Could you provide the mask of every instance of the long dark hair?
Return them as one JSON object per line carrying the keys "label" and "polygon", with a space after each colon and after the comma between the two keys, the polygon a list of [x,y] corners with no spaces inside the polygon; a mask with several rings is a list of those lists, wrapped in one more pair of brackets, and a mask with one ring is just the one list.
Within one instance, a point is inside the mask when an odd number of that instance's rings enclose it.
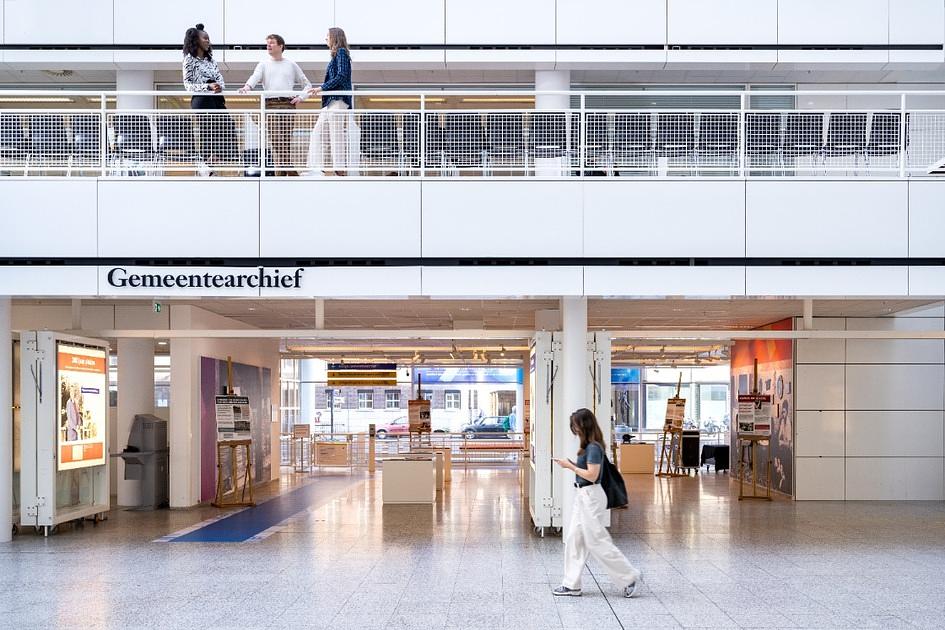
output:
{"label": "long dark hair", "polygon": [[572,413],[570,417],[570,428],[573,434],[577,435],[580,440],[580,445],[579,454],[583,454],[589,443],[596,443],[603,446],[603,435],[596,418],[593,412],[585,408],[581,408]]}
{"label": "long dark hair", "polygon": [[[198,23],[194,27],[188,28],[185,34],[183,45],[183,55],[189,54],[194,57],[198,57],[197,53],[199,46],[199,38],[201,34],[205,32],[203,23]],[[212,61],[212,46],[206,52],[206,58]]]}

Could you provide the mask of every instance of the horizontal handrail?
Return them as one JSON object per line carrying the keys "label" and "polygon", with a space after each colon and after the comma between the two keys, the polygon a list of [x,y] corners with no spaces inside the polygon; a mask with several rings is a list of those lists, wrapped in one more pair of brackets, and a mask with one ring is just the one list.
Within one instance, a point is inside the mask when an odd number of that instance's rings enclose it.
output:
{"label": "horizontal handrail", "polygon": [[[283,175],[341,175],[433,177],[692,177],[903,177],[924,175],[945,162],[945,91],[820,90],[598,91],[473,90],[367,90],[327,92],[322,95],[402,97],[394,106],[378,98],[378,106],[322,111],[318,95],[297,109],[267,99],[274,95],[293,95],[299,92],[225,92],[225,97],[242,99],[225,110],[185,109],[178,107],[116,107],[111,99],[121,96],[175,97],[192,95],[186,91],[4,90],[0,92],[0,175],[142,177],[221,175],[264,177]],[[751,97],[828,95],[879,95],[890,105],[844,109],[829,107],[758,107]],[[513,106],[499,98],[486,107],[465,108],[443,100],[452,95],[477,97],[523,95],[569,97],[565,107],[539,108],[530,99]],[[645,103],[640,100],[659,96],[676,97],[738,96],[738,103],[722,102],[720,107]],[[589,97],[620,96],[634,99],[625,104],[588,105]],[[88,98],[84,107],[70,108],[49,100],[72,95]],[[927,100],[908,107],[909,96],[942,98],[942,108],[930,108]]]}

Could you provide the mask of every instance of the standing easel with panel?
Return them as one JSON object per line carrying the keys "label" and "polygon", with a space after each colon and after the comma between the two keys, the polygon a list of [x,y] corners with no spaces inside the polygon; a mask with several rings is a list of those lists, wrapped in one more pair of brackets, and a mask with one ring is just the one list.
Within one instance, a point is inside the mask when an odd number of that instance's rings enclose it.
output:
{"label": "standing easel with panel", "polygon": [[[748,499],[771,500],[771,472],[770,435],[755,433],[747,433],[741,431],[737,432],[738,453],[738,461],[737,474],[739,482],[739,500]],[[761,463],[765,473],[764,485],[765,489],[765,495],[758,495],[759,459],[758,455],[759,447],[762,442],[768,447],[764,449],[765,455],[765,461]],[[754,359],[752,396],[758,397],[758,360]],[[751,494],[745,494],[745,475],[747,471],[751,471]],[[755,418],[753,416],[750,428],[754,427]],[[736,418],[736,423],[740,419]]]}
{"label": "standing easel with panel", "polygon": [[675,395],[667,401],[666,417],[660,443],[660,457],[656,477],[680,477],[686,475],[680,471],[681,459],[683,421],[686,400],[680,397],[682,376],[680,373]]}

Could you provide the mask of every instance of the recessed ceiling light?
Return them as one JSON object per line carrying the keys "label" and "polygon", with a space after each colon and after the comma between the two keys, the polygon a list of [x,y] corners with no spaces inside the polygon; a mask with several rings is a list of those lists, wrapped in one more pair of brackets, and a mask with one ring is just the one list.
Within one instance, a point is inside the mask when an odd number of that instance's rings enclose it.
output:
{"label": "recessed ceiling light", "polygon": [[168,343],[167,341],[159,341],[158,340],[157,345],[161,346],[165,346],[169,344]]}

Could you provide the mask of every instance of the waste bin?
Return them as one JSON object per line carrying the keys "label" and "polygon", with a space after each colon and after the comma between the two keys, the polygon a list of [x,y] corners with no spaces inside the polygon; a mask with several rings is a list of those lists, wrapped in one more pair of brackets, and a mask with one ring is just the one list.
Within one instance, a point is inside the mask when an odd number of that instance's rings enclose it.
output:
{"label": "waste bin", "polygon": [[141,480],[140,495],[140,507],[144,509],[154,509],[167,506],[169,502],[169,451],[167,439],[167,422],[151,414],[136,414],[134,419],[127,447],[120,454],[125,463],[124,480]]}

